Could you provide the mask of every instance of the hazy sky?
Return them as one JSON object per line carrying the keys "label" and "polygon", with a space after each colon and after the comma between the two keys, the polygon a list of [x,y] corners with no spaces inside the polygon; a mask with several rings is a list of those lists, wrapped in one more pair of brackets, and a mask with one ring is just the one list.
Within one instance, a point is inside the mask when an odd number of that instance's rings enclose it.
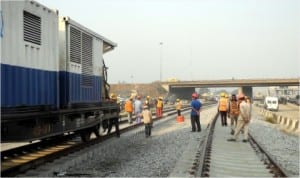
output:
{"label": "hazy sky", "polygon": [[58,9],[61,16],[67,16],[107,38],[117,43],[118,47],[103,56],[109,69],[108,74],[109,83],[125,82],[130,83],[149,83],[160,79],[160,65],[162,69],[162,79],[175,78],[182,80],[230,79],[233,77],[238,79],[259,78],[291,78],[300,77],[300,0],[294,0],[36,0],[51,8]]}

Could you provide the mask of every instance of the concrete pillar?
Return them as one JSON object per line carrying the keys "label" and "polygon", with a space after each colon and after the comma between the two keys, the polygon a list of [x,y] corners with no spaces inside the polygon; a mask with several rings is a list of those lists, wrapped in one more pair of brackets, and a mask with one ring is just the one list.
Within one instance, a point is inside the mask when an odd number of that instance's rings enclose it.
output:
{"label": "concrete pillar", "polygon": [[249,98],[253,98],[253,90],[251,86],[244,86],[240,88],[239,89],[239,93],[243,93],[245,95],[251,97]]}

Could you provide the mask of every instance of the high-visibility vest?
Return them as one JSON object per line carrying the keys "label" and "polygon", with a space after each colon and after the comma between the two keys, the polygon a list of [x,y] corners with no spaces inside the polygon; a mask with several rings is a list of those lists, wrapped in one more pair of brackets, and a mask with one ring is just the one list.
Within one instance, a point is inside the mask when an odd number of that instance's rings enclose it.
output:
{"label": "high-visibility vest", "polygon": [[180,101],[178,102],[176,102],[175,107],[176,105],[176,110],[181,110],[182,104]]}
{"label": "high-visibility vest", "polygon": [[230,114],[234,115],[238,115],[239,113],[239,109],[238,102],[236,101],[231,101],[230,104]]}
{"label": "high-visibility vest", "polygon": [[225,98],[220,98],[219,103],[219,111],[227,111],[227,99]]}
{"label": "high-visibility vest", "polygon": [[128,112],[133,112],[133,106],[131,101],[129,99],[127,102],[126,100],[125,107],[125,111]]}
{"label": "high-visibility vest", "polygon": [[157,103],[157,108],[162,108],[163,104],[163,101],[162,100],[158,100]]}

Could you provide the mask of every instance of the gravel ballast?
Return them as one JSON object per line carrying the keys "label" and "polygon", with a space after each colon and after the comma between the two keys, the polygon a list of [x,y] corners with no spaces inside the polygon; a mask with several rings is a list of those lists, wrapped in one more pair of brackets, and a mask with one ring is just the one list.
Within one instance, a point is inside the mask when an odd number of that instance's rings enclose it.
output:
{"label": "gravel ballast", "polygon": [[[189,132],[191,131],[189,115],[185,115],[186,121],[181,123],[176,122],[174,115],[171,120],[162,120],[158,122],[155,122],[152,131],[152,136],[149,138],[145,138],[144,127],[138,129],[138,131],[131,132],[121,135],[120,139],[115,138],[110,140],[99,147],[99,155],[94,157],[90,160],[88,160],[81,164],[71,168],[66,172],[71,175],[82,174],[87,174],[91,176],[110,177],[167,177],[175,167],[176,163],[191,140],[196,138],[196,134],[201,134],[198,132]],[[203,110],[201,114],[201,124],[203,130],[206,126],[207,122],[213,117],[216,112],[215,107],[207,110]]]}
{"label": "gravel ballast", "polygon": [[[165,177],[175,170],[177,162],[182,159],[183,152],[185,152],[192,141],[193,141],[203,133],[199,132],[192,133],[191,130],[189,112],[185,112],[187,113],[185,122],[179,124],[175,120],[175,116],[171,116],[170,119],[164,119],[154,123],[151,138],[145,138],[144,127],[139,128],[121,135],[121,138],[113,138],[102,143],[93,152],[93,156],[86,159],[65,170],[65,175],[74,176],[79,176],[81,175],[95,177]],[[299,177],[299,137],[289,135],[281,131],[278,125],[265,122],[263,117],[254,110],[251,121],[249,131],[252,135],[274,158],[283,167],[290,177]],[[216,113],[216,106],[201,112],[201,121],[202,130],[205,129],[209,121],[213,118]],[[230,129],[228,126],[228,137],[230,137],[229,131]]]}
{"label": "gravel ballast", "polygon": [[253,114],[253,118],[251,121],[249,129],[250,134],[254,137],[256,141],[266,149],[266,151],[270,153],[277,163],[278,161],[282,168],[284,168],[289,175],[287,176],[299,177],[299,144],[300,142],[299,137],[291,135],[287,133],[283,132],[278,128],[280,128],[279,124],[272,124],[264,121],[264,117],[260,115],[255,111]]}

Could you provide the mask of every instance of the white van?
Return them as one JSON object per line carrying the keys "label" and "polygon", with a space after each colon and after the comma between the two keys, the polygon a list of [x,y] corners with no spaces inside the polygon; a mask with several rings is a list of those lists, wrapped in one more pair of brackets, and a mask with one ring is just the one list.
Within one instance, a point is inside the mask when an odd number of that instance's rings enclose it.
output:
{"label": "white van", "polygon": [[269,96],[265,98],[264,105],[265,109],[273,111],[278,111],[279,108],[278,97],[269,97]]}

